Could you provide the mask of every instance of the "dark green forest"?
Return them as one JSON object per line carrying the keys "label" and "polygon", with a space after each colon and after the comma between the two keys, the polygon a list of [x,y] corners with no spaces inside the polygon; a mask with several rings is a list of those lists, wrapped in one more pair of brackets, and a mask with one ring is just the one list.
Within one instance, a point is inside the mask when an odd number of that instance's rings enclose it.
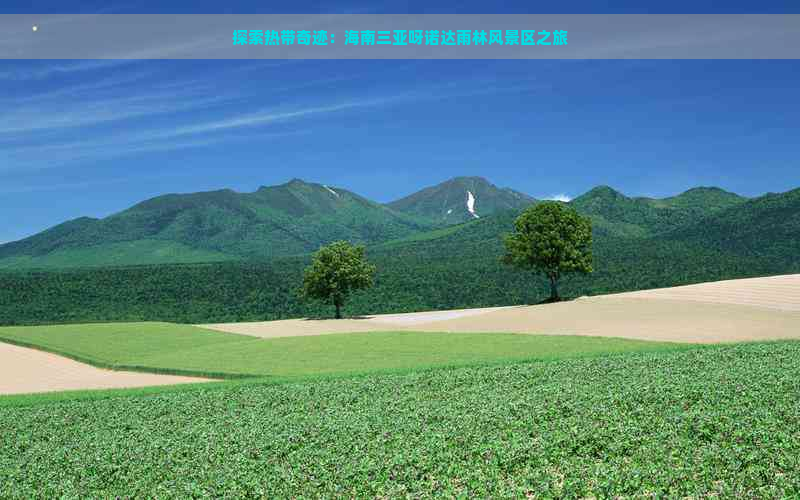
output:
{"label": "dark green forest", "polygon": [[[800,272],[800,190],[747,200],[716,190],[691,190],[687,196],[661,200],[627,198],[607,188],[598,188],[571,203],[594,222],[594,274],[567,278],[562,285],[564,296],[573,297],[728,279]],[[194,264],[168,264],[116,267],[95,267],[42,271],[28,270],[0,272],[0,325],[82,322],[155,320],[194,323],[266,320],[306,316],[319,317],[331,315],[331,306],[299,298],[303,270],[311,258],[304,256]],[[378,269],[373,289],[356,293],[345,306],[344,315],[353,315],[535,303],[542,301],[549,291],[543,278],[501,265],[502,235],[510,231],[519,210],[506,210],[469,222],[413,234],[397,240],[367,246],[367,257]]]}

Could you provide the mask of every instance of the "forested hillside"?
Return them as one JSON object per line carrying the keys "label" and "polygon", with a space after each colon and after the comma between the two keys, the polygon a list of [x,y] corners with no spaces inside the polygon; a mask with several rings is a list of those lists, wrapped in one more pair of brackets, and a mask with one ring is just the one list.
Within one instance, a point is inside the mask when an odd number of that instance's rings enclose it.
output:
{"label": "forested hillside", "polygon": [[748,201],[741,205],[721,211],[707,218],[678,229],[671,234],[672,238],[715,249],[753,258],[773,259],[786,265],[796,265],[800,259],[800,188],[781,194],[770,194]]}
{"label": "forested hillside", "polygon": [[695,222],[707,216],[743,203],[747,199],[717,188],[694,188],[677,196],[663,199],[643,198],[630,198],[607,186],[600,186],[569,202],[578,211],[592,218],[594,227],[597,233],[621,236],[644,237],[666,232]]}
{"label": "forested hillside", "polygon": [[0,268],[42,267],[49,268],[157,263],[201,262],[296,255],[316,250],[321,245],[340,238],[366,244],[388,241],[434,227],[430,222],[400,213],[343,189],[294,180],[283,185],[261,188],[252,193],[239,193],[229,190],[177,195],[165,195],[142,202],[126,210],[103,219],[82,218],[67,222],[26,239],[0,246]]}
{"label": "forested hillside", "polygon": [[[519,211],[537,201],[531,197],[508,188],[499,188],[480,177],[457,177],[385,205],[374,202],[344,189],[294,180],[282,185],[260,188],[252,193],[240,193],[230,190],[159,196],[102,219],[84,217],[67,222],[28,238],[0,246],[0,269],[60,269],[76,267],[165,264],[267,259],[305,254],[333,241],[343,239],[369,246],[399,240],[429,239],[451,233],[453,225],[487,219],[510,210]],[[590,191],[570,202],[578,211],[592,218],[596,234],[624,237],[645,237],[688,226],[709,215],[735,208],[747,199],[716,188],[696,188],[674,197],[659,199],[628,197],[604,185]],[[491,231],[494,223],[490,222],[477,231]]]}
{"label": "forested hillside", "polygon": [[[198,323],[203,322],[258,320],[330,314],[330,306],[300,300],[296,293],[308,256],[257,262],[228,262],[193,265],[169,265],[73,270],[54,272],[0,273],[0,324],[126,320],[163,320]],[[595,225],[595,271],[591,276],[568,278],[564,284],[565,295],[573,296],[677,285],[704,281],[800,272],[800,241],[797,230],[800,223],[800,190],[743,201],[735,200],[727,207],[691,203],[694,215],[683,213],[690,222],[677,228],[646,211],[639,218],[610,205],[603,215],[611,226],[636,227],[638,236],[630,236],[630,231],[614,232],[602,224]],[[501,235],[510,230],[518,211],[510,210],[458,225],[415,234],[402,239],[368,247],[368,257],[379,267],[374,289],[357,294],[345,309],[346,315],[532,303],[545,299],[547,291],[543,279],[511,269],[498,262],[502,251]],[[667,210],[684,210],[686,203],[673,201],[678,206]],[[579,210],[596,217],[585,205]],[[622,212],[624,223],[614,218]],[[626,207],[631,199],[620,200]]]}

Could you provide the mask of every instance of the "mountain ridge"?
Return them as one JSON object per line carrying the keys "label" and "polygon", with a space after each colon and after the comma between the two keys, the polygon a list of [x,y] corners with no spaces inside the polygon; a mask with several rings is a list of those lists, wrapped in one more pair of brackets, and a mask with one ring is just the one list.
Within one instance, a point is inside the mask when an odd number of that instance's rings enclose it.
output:
{"label": "mountain ridge", "polygon": [[[80,217],[49,228],[28,238],[0,245],[0,268],[127,265],[273,258],[306,254],[333,240],[345,239],[370,246],[387,244],[393,241],[431,238],[438,231],[448,232],[455,225],[505,213],[516,213],[539,200],[521,192],[496,186],[483,177],[454,177],[389,203],[379,203],[337,186],[309,182],[296,178],[282,184],[260,187],[251,193],[224,189],[192,193],[169,193],[144,200],[126,209],[103,218]],[[687,226],[710,214],[735,208],[749,199],[714,187],[696,187],[666,198],[629,197],[608,186],[597,186],[567,203],[594,220],[595,235],[628,238],[645,238]]]}
{"label": "mountain ridge", "polygon": [[[301,300],[295,292],[311,257],[307,254],[268,260],[60,269],[56,272],[0,272],[0,324],[27,324],[157,320],[198,324],[324,316],[330,312],[328,304]],[[755,198],[729,208],[713,211],[673,230],[630,237],[595,227],[593,274],[565,277],[562,289],[567,298],[740,278],[800,273],[800,189]],[[373,289],[352,295],[347,311],[354,315],[454,309],[538,303],[548,295],[546,279],[535,273],[523,272],[502,264],[502,235],[511,231],[519,210],[507,210],[463,223],[419,232],[411,236],[367,247],[367,258],[378,268]],[[646,219],[629,222],[647,230]]]}
{"label": "mountain ridge", "polygon": [[[38,257],[57,251],[83,250],[94,247],[102,254],[102,246],[145,240],[154,240],[174,244],[176,253],[182,246],[201,251],[228,254],[235,258],[267,257],[300,254],[315,250],[321,242],[336,239],[349,239],[367,244],[402,237],[433,226],[429,223],[395,212],[382,205],[346,190],[295,180],[284,184],[260,188],[254,192],[240,193],[228,189],[182,194],[165,194],[148,199],[102,219],[80,218],[60,224],[28,238],[0,246],[0,259],[18,256]],[[122,259],[135,260],[135,254]],[[180,255],[170,256],[180,262]]]}

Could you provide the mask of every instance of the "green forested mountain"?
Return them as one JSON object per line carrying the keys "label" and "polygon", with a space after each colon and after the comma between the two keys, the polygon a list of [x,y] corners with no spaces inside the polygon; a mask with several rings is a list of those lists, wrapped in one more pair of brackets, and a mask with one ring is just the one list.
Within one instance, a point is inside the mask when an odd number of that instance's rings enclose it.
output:
{"label": "green forested mountain", "polygon": [[667,236],[672,239],[756,259],[771,259],[790,265],[796,265],[800,260],[800,188],[785,193],[777,194],[772,193],[717,212],[710,216],[677,229]]}
{"label": "green forested mountain", "polygon": [[744,197],[715,187],[697,187],[688,190],[679,195],[662,199],[644,198],[648,203],[657,208],[667,208],[692,212],[714,212],[734,206],[746,200]]}
{"label": "green forested mountain", "polygon": [[532,197],[508,188],[499,188],[480,177],[456,177],[440,184],[430,187],[388,204],[388,206],[396,211],[425,218],[434,223],[453,224],[481,218],[503,210],[523,208],[535,202]]}
{"label": "green forested mountain", "polygon": [[343,189],[295,180],[282,185],[262,188],[252,193],[238,193],[231,190],[158,196],[103,219],[82,218],[67,222],[26,239],[0,246],[0,267],[53,267],[200,262],[295,255],[314,251],[322,244],[339,239],[369,244],[400,238],[432,227],[433,223],[400,213]]}
{"label": "green forested mountain", "polygon": [[695,188],[673,197],[661,199],[646,198],[642,197],[630,198],[607,186],[602,186],[593,189],[570,202],[578,211],[592,218],[596,232],[612,234],[612,235],[641,237],[665,232],[696,221],[715,212],[737,206],[747,199],[717,188]]}
{"label": "green forested mountain", "polygon": [[[506,188],[498,188],[481,177],[458,177],[385,205],[374,202],[341,188],[309,183],[296,179],[282,185],[261,188],[251,193],[240,193],[230,190],[159,196],[102,219],[84,217],[61,224],[31,237],[0,246],[0,269],[45,268],[211,262],[248,259],[264,259],[305,254],[335,240],[344,239],[368,245],[381,244],[397,240],[415,241],[452,233],[462,223],[479,221],[507,211],[518,211],[536,202],[532,197]],[[661,199],[627,197],[609,187],[594,188],[571,202],[576,209],[592,218],[596,234],[624,237],[646,237],[687,226],[708,215],[735,208],[746,199],[716,188],[696,188],[674,197]]]}
{"label": "green forested mountain", "polygon": [[[664,200],[631,199],[614,195],[621,206],[663,204],[656,209],[685,210],[688,204],[693,211],[684,215],[688,223],[674,227],[643,207],[639,218],[606,202],[607,190],[600,190],[597,204],[588,195],[581,201],[597,212],[593,212],[576,199],[579,210],[597,218],[598,206],[611,227],[636,228],[637,232],[613,231],[596,224],[594,245],[595,271],[591,276],[567,278],[563,290],[569,297],[772,274],[800,273],[800,190],[742,201],[712,190],[716,202],[694,193]],[[129,320],[163,320],[189,322],[244,321],[331,314],[329,305],[300,300],[297,294],[308,255],[259,261],[63,270],[56,272],[0,272],[0,324]],[[465,223],[414,233],[403,238],[369,246],[368,257],[378,268],[374,289],[356,295],[345,308],[346,315],[532,303],[546,298],[547,288],[543,279],[501,265],[502,234],[509,231],[519,210],[506,210]],[[721,208],[719,198],[730,206]],[[623,221],[615,220],[621,212]]]}

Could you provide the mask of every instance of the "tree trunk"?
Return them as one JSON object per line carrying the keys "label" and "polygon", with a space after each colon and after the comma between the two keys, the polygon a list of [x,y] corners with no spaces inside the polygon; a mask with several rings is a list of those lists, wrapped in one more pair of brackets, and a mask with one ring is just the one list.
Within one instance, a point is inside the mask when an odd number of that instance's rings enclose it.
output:
{"label": "tree trunk", "polygon": [[549,275],[550,283],[550,287],[551,293],[549,301],[552,302],[556,302],[560,300],[558,289],[558,277],[554,275]]}
{"label": "tree trunk", "polygon": [[335,316],[336,319],[340,319],[342,318],[341,313],[341,305],[340,301],[336,300],[334,303],[336,309]]}

